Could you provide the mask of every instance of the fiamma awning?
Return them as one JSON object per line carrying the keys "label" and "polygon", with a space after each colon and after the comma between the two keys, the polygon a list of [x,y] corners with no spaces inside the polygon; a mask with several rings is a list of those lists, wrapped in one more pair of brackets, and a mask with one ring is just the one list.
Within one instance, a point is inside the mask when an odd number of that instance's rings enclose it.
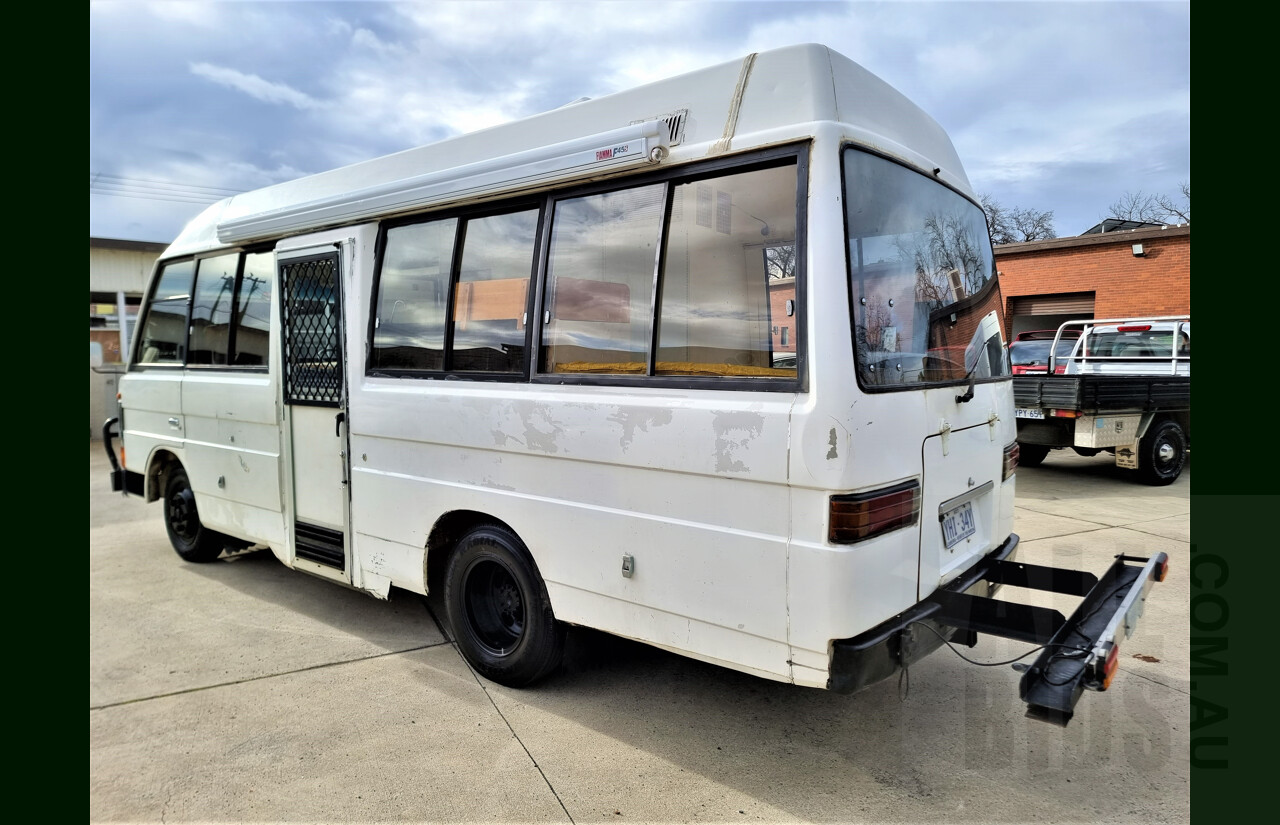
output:
{"label": "fiamma awning", "polygon": [[405,178],[381,185],[229,219],[218,224],[217,236],[220,243],[233,244],[417,209],[497,190],[507,191],[542,182],[570,180],[620,168],[659,163],[669,155],[670,140],[668,124],[662,120],[649,120],[622,128],[444,170]]}

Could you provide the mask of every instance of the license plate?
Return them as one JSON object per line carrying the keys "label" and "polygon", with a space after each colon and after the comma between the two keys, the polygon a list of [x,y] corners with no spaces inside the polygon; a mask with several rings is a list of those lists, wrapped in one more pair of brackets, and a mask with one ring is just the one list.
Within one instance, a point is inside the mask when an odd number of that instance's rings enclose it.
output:
{"label": "license plate", "polygon": [[976,525],[971,502],[967,502],[944,514],[941,522],[944,535],[944,544],[948,550],[953,546],[976,533]]}
{"label": "license plate", "polygon": [[1034,419],[1044,419],[1045,415],[1044,411],[1039,409],[1033,409],[1017,408],[1015,411],[1015,417],[1019,418]]}

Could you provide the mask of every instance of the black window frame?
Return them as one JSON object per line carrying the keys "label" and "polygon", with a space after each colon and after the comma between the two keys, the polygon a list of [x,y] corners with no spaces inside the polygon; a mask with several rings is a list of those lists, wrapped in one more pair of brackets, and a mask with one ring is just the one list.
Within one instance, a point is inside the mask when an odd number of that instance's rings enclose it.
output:
{"label": "black window frame", "polygon": [[[158,261],[135,323],[138,330],[144,329],[154,301],[154,295],[161,282],[160,273],[168,266],[186,263],[192,264],[192,278],[189,287],[183,326],[181,362],[143,362],[139,360],[141,352],[131,352],[130,370],[191,370],[202,372],[267,373],[270,368],[270,356],[262,365],[239,365],[232,363],[239,327],[235,320],[235,310],[239,305],[245,262],[249,254],[274,253],[274,243],[241,248],[228,248],[175,257]],[[200,262],[205,259],[221,257],[229,254],[237,254],[235,282],[232,297],[232,315],[229,327],[227,350],[227,364],[189,364],[192,315]],[[272,335],[273,327],[268,324],[268,335]],[[273,262],[273,280],[276,273]]]}
{"label": "black window frame", "polygon": [[[530,198],[525,196],[466,207],[441,210],[381,222],[375,246],[375,257],[366,334],[366,355],[363,373],[369,377],[381,377],[516,382],[528,382],[531,361],[529,352],[534,327],[533,302],[540,270],[539,252],[543,247],[547,198]],[[454,316],[468,225],[472,220],[536,210],[537,216],[534,242],[525,307],[524,354],[520,371],[508,372],[453,369]],[[454,218],[457,222],[454,236],[445,297],[445,321],[441,369],[374,367],[375,339],[379,317],[383,270],[388,234],[392,229]]]}

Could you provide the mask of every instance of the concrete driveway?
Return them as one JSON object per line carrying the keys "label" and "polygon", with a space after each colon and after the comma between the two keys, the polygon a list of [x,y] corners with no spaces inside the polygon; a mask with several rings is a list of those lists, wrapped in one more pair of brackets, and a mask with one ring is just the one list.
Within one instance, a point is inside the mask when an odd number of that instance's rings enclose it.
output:
{"label": "concrete driveway", "polygon": [[[512,690],[476,678],[451,644],[438,603],[398,590],[385,602],[286,569],[265,551],[201,566],[181,562],[168,544],[158,506],[109,492],[103,445],[90,442],[90,819],[95,822],[1162,822],[1190,822],[1189,638],[1190,466],[1173,486],[1155,489],[1132,482],[1103,456],[1088,459],[1055,451],[1040,467],[1019,470],[1017,523],[1022,560],[1104,572],[1114,554],[1170,553],[1171,575],[1152,590],[1142,625],[1121,648],[1121,668],[1110,691],[1084,694],[1067,729],[1025,719],[1012,667],[970,665],[945,647],[898,678],[849,697],[766,681],[590,631],[571,631],[564,667],[536,689]],[[988,637],[963,654],[980,662],[1001,662],[1022,655],[1031,646]],[[1068,615],[1078,600],[1006,589],[1004,596],[1053,605]]]}

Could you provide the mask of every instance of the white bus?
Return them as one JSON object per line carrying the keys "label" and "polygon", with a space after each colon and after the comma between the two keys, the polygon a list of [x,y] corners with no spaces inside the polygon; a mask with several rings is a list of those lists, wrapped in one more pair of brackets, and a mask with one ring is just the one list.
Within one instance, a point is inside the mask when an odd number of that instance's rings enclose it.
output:
{"label": "white bus", "polygon": [[[528,685],[555,669],[568,625],[588,626],[730,668],[801,685],[851,692],[894,673],[949,640],[972,643],[978,630],[1047,645],[1041,669],[1072,668],[1069,702],[1028,697],[1029,705],[1069,719],[1080,685],[1100,687],[1121,615],[1061,656],[1074,619],[1021,612],[1019,622],[992,619],[991,596],[1002,582],[1035,586],[1044,569],[1014,562],[1015,415],[1000,319],[1003,311],[985,219],[951,143],[937,123],[884,82],[824,46],[802,45],[768,52],[408,151],[231,197],[194,219],[157,262],[120,387],[121,416],[104,427],[115,489],[162,502],[168,534],[182,559],[208,563],[228,548],[267,547],[283,564],[386,599],[392,586],[423,595],[439,586],[461,654],[484,677],[510,685]],[[1117,560],[1132,615],[1165,562]]]}

